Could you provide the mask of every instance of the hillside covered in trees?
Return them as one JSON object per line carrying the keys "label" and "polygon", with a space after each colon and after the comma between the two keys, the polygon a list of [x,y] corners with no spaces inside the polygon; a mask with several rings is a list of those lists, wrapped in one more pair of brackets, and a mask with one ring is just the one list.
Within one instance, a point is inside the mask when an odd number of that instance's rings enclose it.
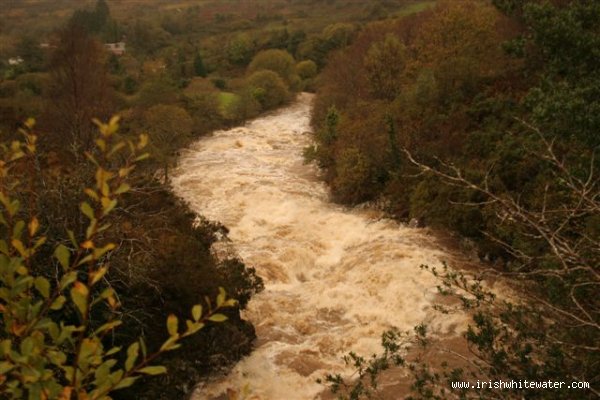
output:
{"label": "hillside covered in trees", "polygon": [[[316,144],[305,150],[306,159],[319,164],[336,200],[350,205],[375,200],[397,218],[460,234],[490,267],[474,278],[506,277],[526,303],[499,300],[471,282],[472,276],[439,271],[443,294],[458,296],[474,314],[473,324],[465,335],[477,362],[465,367],[447,366],[446,375],[419,366],[415,387],[417,398],[455,398],[448,393],[449,381],[484,377],[494,380],[528,379],[533,381],[570,379],[590,382],[592,388],[589,392],[551,391],[455,391],[460,398],[593,398],[598,396],[599,340],[600,191],[598,153],[600,142],[599,100],[600,3],[587,1],[449,0],[421,13],[367,25],[350,45],[330,58],[320,78],[313,120]],[[329,377],[337,390],[342,388],[338,377]],[[350,398],[367,390],[354,386]],[[438,383],[446,382],[444,394]],[[370,375],[363,370],[365,383]]]}

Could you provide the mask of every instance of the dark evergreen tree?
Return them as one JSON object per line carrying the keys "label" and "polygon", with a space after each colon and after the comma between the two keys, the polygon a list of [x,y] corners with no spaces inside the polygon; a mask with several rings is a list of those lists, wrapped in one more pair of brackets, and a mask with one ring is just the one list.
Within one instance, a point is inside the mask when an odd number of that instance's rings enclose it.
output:
{"label": "dark evergreen tree", "polygon": [[207,76],[207,72],[202,58],[200,52],[196,52],[193,63],[194,71],[194,72],[196,76],[205,77]]}

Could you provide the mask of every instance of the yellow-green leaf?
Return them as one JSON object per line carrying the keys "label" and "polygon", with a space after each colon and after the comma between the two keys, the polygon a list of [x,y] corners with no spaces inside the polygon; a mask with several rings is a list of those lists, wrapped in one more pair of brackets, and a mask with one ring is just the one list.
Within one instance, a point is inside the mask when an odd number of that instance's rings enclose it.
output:
{"label": "yellow-green leaf", "polygon": [[70,252],[64,245],[60,244],[59,244],[55,250],[54,255],[57,259],[63,268],[63,269],[67,270],[69,268],[70,264]]}
{"label": "yellow-green leaf", "polygon": [[139,372],[141,373],[149,375],[158,375],[166,373],[167,371],[166,367],[162,366],[150,366],[140,369]]}
{"label": "yellow-green leaf", "polygon": [[91,220],[95,219],[95,216],[93,208],[86,202],[82,202],[80,206],[80,209],[84,215],[88,217]]}
{"label": "yellow-green leaf", "polygon": [[50,288],[50,284],[48,280],[42,277],[36,277],[34,281],[34,285],[35,287],[45,299],[49,297]]}
{"label": "yellow-green leaf", "polygon": [[118,195],[124,193],[128,192],[131,188],[129,184],[125,183],[122,183],[116,190],[114,193]]}
{"label": "yellow-green leaf", "polygon": [[202,314],[202,305],[198,304],[196,305],[194,305],[192,309],[192,314],[194,321],[198,321],[201,318]]}
{"label": "yellow-green leaf", "polygon": [[50,307],[53,310],[60,310],[63,306],[66,300],[66,298],[65,297],[61,295],[62,296],[58,296],[53,302]]}
{"label": "yellow-green leaf", "polygon": [[12,246],[16,249],[23,258],[27,258],[28,256],[28,252],[21,241],[17,239],[13,239],[11,242]]}
{"label": "yellow-green leaf", "polygon": [[111,199],[107,197],[103,197],[101,200],[102,205],[103,209],[103,215],[107,215],[108,214],[116,207],[117,203],[118,203],[116,199]]}
{"label": "yellow-green leaf", "polygon": [[105,265],[97,270],[91,273],[92,281],[91,279],[91,284],[93,285],[99,281],[106,273],[108,269]]}
{"label": "yellow-green leaf", "polygon": [[128,371],[132,369],[135,362],[136,361],[139,354],[139,344],[138,342],[134,342],[128,347],[127,354],[127,358],[125,364],[125,370]]}
{"label": "yellow-green leaf", "polygon": [[37,232],[39,228],[39,222],[37,218],[35,217],[33,217],[30,222],[28,226],[29,233],[30,237],[33,237]]}
{"label": "yellow-green leaf", "polygon": [[221,314],[214,314],[209,317],[209,319],[210,321],[215,322],[223,322],[227,320],[228,319],[225,315]]}
{"label": "yellow-green leaf", "polygon": [[216,302],[217,302],[217,307],[221,307],[225,301],[226,295],[225,289],[223,287],[219,287],[219,294],[218,294]]}
{"label": "yellow-green leaf", "polygon": [[72,299],[75,304],[81,315],[85,315],[87,312],[88,298],[89,290],[86,285],[79,281],[76,281],[73,287],[70,292]]}
{"label": "yellow-green leaf", "polygon": [[167,326],[168,332],[170,336],[174,336],[177,335],[178,331],[178,320],[177,318],[174,314],[170,314],[167,319]]}
{"label": "yellow-green leaf", "polygon": [[130,386],[140,377],[128,377],[123,379],[114,387],[115,391],[117,389],[125,388]]}

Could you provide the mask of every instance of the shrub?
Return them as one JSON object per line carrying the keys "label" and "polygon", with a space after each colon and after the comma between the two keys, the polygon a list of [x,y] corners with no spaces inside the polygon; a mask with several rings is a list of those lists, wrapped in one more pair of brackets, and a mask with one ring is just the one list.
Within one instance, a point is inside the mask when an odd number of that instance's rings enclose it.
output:
{"label": "shrub", "polygon": [[[34,209],[35,195],[25,177],[33,178],[37,137],[31,132],[33,120],[26,122],[25,142],[14,141],[10,146],[2,146],[0,198],[0,306],[2,313],[0,352],[0,389],[6,398],[72,398],[107,399],[110,392],[130,386],[143,376],[163,374],[166,370],[164,366],[153,365],[153,361],[164,352],[178,348],[180,340],[201,330],[207,321],[221,322],[227,318],[215,312],[221,308],[234,305],[235,301],[226,299],[225,291],[221,289],[214,308],[209,303],[206,312],[200,304],[192,308],[192,319],[186,321],[186,329],[180,330],[178,318],[171,314],[167,320],[168,339],[155,352],[149,352],[142,337],[124,349],[110,344],[109,339],[123,322],[118,318],[119,298],[115,290],[104,279],[109,269],[111,256],[117,245],[103,240],[104,233],[112,228],[106,222],[122,195],[130,190],[127,180],[137,163],[148,156],[140,153],[147,143],[147,137],[142,134],[136,142],[115,140],[119,119],[114,118],[107,124],[98,123],[101,135],[97,138],[95,151],[86,154],[96,167],[95,183],[83,190],[90,200],[81,202],[79,209],[87,222],[84,236],[80,237],[73,231],[67,231],[69,240],[65,242],[42,234],[53,231],[42,227]],[[46,242],[59,242],[50,259],[44,257]]]}
{"label": "shrub", "polygon": [[307,79],[314,78],[317,73],[317,67],[316,63],[311,60],[305,60],[296,64],[296,72],[301,79]]}
{"label": "shrub", "polygon": [[264,110],[271,109],[284,103],[289,97],[289,93],[286,85],[279,75],[272,71],[266,70],[262,70],[254,73],[249,77],[248,77],[246,82],[253,96],[260,104]]}
{"label": "shrub", "polygon": [[254,57],[248,68],[249,73],[253,73],[262,70],[267,70],[275,72],[277,74],[289,85],[297,80],[294,58],[286,51],[277,49],[271,49],[269,50],[261,51]]}

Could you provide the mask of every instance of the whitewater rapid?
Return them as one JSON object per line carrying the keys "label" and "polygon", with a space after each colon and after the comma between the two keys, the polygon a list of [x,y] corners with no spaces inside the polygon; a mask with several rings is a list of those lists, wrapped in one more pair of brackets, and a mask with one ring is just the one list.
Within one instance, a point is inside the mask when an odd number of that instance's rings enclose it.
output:
{"label": "whitewater rapid", "polygon": [[254,352],[239,362],[229,375],[213,382],[201,384],[194,395],[195,400],[225,398],[225,393],[244,393],[239,398],[273,400],[309,400],[318,398],[324,387],[315,382],[327,372],[349,373],[340,358],[350,350],[366,356],[380,351],[380,334],[392,326],[407,330],[424,321],[431,331],[446,335],[463,321],[461,316],[443,316],[432,310],[438,282],[431,274],[420,269],[421,263],[438,267],[447,256],[423,230],[407,227],[388,219],[375,218],[373,211],[348,209],[329,202],[327,187],[320,181],[315,167],[303,164],[302,151],[311,141],[309,122],[313,95],[302,93],[292,105],[250,122],[245,126],[217,132],[198,141],[183,153],[171,180],[175,192],[190,204],[194,211],[227,226],[232,244],[247,265],[255,267],[265,281],[266,290],[252,299],[243,315],[255,325],[258,338]]}

